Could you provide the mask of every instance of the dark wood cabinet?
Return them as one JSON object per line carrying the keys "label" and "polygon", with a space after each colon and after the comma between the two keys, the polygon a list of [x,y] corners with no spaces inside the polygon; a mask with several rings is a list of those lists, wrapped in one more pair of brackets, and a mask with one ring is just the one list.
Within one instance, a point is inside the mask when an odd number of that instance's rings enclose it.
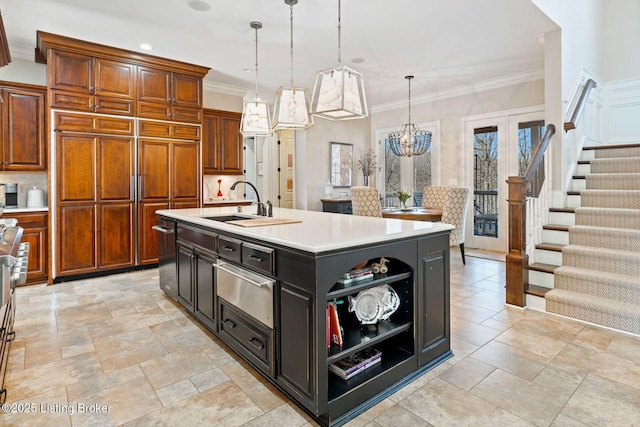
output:
{"label": "dark wood cabinet", "polygon": [[134,112],[136,89],[136,66],[131,63],[88,55],[52,49],[48,53],[50,102],[50,107],[100,113],[132,116]]}
{"label": "dark wood cabinet", "polygon": [[243,139],[240,133],[241,113],[230,112],[217,110],[205,109],[203,115],[203,173],[215,175],[243,175]]}
{"label": "dark wood cabinet", "polygon": [[23,213],[12,213],[11,216],[17,220],[17,225],[23,228],[22,242],[28,242],[30,247],[29,254],[29,259],[26,284],[31,284],[44,283],[48,281],[48,235],[47,231],[48,227],[47,222],[48,216],[47,212],[25,212]]}
{"label": "dark wood cabinet", "polygon": [[202,79],[197,76],[189,75],[151,67],[139,66],[138,71],[138,99],[137,116],[145,118],[200,123],[202,119]]}
{"label": "dark wood cabinet", "polygon": [[47,169],[46,154],[46,120],[45,116],[46,102],[46,88],[39,86],[4,82],[0,82],[1,110],[2,130],[0,134],[1,141],[0,148],[0,170],[13,171],[43,171]]}
{"label": "dark wood cabinet", "polygon": [[328,212],[346,214],[352,214],[352,204],[351,199],[321,199],[323,207],[323,212]]}

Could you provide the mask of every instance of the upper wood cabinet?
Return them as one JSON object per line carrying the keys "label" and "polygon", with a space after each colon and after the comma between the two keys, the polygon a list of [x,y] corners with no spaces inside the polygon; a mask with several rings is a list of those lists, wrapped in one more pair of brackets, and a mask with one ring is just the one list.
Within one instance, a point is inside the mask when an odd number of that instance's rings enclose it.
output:
{"label": "upper wood cabinet", "polygon": [[148,67],[140,66],[138,70],[138,116],[146,118],[192,122],[202,122],[202,79],[194,76]]}
{"label": "upper wood cabinet", "polygon": [[50,67],[48,74],[51,100],[51,107],[109,114],[126,115],[130,116],[134,114],[136,79],[136,66],[126,62],[102,58],[97,58],[87,55],[57,50],[50,50],[48,62]]}
{"label": "upper wood cabinet", "polygon": [[46,105],[46,87],[14,83],[0,82],[0,96],[2,128],[0,135],[0,170],[13,171],[41,171],[46,170],[46,141],[45,137],[46,123],[45,113]]}
{"label": "upper wood cabinet", "polygon": [[241,113],[207,109],[204,109],[203,116],[202,138],[203,144],[202,148],[203,154],[203,170],[204,174],[212,174],[243,175],[243,141],[240,133]]}

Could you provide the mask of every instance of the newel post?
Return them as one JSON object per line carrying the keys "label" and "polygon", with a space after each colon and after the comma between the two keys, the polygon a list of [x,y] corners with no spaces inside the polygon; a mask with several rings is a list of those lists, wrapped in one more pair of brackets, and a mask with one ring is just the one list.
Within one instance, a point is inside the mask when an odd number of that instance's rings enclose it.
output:
{"label": "newel post", "polygon": [[509,236],[508,249],[506,257],[506,303],[517,306],[525,307],[525,296],[528,286],[528,256],[526,253],[526,184],[523,177],[512,176],[507,179],[508,189]]}

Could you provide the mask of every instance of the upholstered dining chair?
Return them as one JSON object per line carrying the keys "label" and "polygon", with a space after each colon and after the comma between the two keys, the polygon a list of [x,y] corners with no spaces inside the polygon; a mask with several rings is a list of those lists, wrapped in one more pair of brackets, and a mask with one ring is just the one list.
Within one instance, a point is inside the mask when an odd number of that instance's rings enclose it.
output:
{"label": "upholstered dining chair", "polygon": [[441,222],[454,225],[455,229],[452,230],[450,236],[450,246],[459,245],[461,253],[463,264],[466,264],[464,249],[466,220],[466,213],[469,199],[470,189],[463,187],[435,186],[430,187],[431,186],[424,187],[422,205],[424,207],[439,208],[443,210]]}
{"label": "upholstered dining chair", "polygon": [[353,215],[377,217],[382,217],[382,213],[379,194],[376,188],[365,186],[353,186],[351,189],[352,211]]}

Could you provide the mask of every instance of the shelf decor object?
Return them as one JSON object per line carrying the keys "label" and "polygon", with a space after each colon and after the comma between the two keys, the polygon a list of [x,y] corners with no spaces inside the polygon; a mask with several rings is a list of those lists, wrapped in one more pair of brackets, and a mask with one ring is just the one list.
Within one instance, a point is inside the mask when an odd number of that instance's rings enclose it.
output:
{"label": "shelf decor object", "polygon": [[376,324],[379,320],[386,320],[398,309],[400,302],[399,296],[391,286],[384,284],[383,285],[368,289],[357,294],[357,297],[349,296],[349,311],[354,313],[362,325]]}
{"label": "shelf decor object", "polygon": [[311,113],[316,116],[335,121],[362,118],[368,117],[368,112],[362,74],[341,64],[341,2],[338,0],[338,66],[327,70],[319,71],[316,77],[311,106]]}
{"label": "shelf decor object", "polygon": [[254,99],[250,101],[244,100],[243,105],[243,110],[241,122],[241,132],[244,137],[252,136],[269,136],[271,132],[269,108],[268,102],[260,100],[258,93],[258,29],[262,28],[262,23],[258,21],[252,21],[249,26],[255,30],[256,57],[255,60],[255,95]]}
{"label": "shelf decor object", "polygon": [[432,132],[420,130],[416,125],[411,123],[411,80],[415,76],[409,75],[404,77],[408,82],[408,123],[403,125],[400,130],[389,134],[386,141],[395,155],[402,157],[410,157],[423,154],[430,149],[431,144]]}
{"label": "shelf decor object", "polygon": [[274,130],[288,129],[301,130],[305,130],[309,128],[313,125],[313,118],[310,113],[310,104],[308,90],[305,88],[298,88],[294,87],[293,78],[293,6],[298,3],[298,0],[284,0],[285,4],[290,5],[290,87],[280,87],[276,94],[276,98],[272,125]]}

